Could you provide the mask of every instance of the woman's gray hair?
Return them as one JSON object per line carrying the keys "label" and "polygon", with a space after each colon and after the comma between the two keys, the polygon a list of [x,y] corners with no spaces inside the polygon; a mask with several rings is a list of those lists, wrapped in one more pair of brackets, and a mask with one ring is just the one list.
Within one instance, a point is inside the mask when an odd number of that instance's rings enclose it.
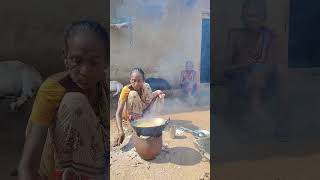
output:
{"label": "woman's gray hair", "polygon": [[144,71],[140,68],[133,68],[130,73],[130,76],[131,78],[132,74],[137,72],[138,73],[142,75],[143,79],[145,79],[145,75]]}

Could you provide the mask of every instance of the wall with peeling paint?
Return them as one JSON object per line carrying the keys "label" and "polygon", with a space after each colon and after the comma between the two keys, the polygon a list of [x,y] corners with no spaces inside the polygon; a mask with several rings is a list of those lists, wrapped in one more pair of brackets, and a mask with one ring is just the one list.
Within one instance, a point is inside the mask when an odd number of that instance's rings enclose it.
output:
{"label": "wall with peeling paint", "polygon": [[[193,61],[197,70],[199,71],[201,47],[201,32],[202,12],[209,11],[209,0],[178,0],[174,1],[168,0],[158,0],[154,1],[148,0],[123,0],[122,2],[118,1],[111,1],[112,13],[114,17],[132,17],[132,31],[129,29],[111,29],[111,79],[120,81],[124,83],[128,82],[129,73],[131,68],[136,67],[140,67],[144,69],[147,77],[160,77],[166,79],[175,87],[179,81],[181,69],[183,70],[185,61],[189,59]],[[130,35],[132,35],[132,43],[130,43]]]}

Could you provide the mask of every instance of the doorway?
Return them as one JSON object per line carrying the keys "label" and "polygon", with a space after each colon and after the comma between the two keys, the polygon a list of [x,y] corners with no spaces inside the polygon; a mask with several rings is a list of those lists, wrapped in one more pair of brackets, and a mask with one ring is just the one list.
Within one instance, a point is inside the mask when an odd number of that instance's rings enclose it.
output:
{"label": "doorway", "polygon": [[203,15],[202,20],[202,28],[201,47],[201,61],[200,74],[200,82],[203,83],[209,83],[210,81],[210,15],[206,14],[207,15]]}

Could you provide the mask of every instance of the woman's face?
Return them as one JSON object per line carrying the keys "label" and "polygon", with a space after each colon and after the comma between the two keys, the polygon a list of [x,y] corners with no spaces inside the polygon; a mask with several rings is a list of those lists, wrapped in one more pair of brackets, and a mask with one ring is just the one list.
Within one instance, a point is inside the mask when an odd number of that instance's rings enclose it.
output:
{"label": "woman's face", "polygon": [[72,79],[81,89],[85,90],[95,88],[96,84],[104,78],[104,69],[106,61],[106,53],[105,46],[102,40],[99,40],[93,33],[89,32],[80,32],[68,40],[68,47],[67,51],[65,55],[65,64],[67,69],[70,73]]}
{"label": "woman's face", "polygon": [[140,74],[142,73],[137,72],[133,72],[131,75],[130,79],[130,83],[134,89],[134,90],[138,90],[137,91],[142,89],[144,83],[144,79],[142,75]]}
{"label": "woman's face", "polygon": [[185,67],[187,71],[189,71],[193,70],[193,64],[189,62],[187,63],[186,63]]}
{"label": "woman's face", "polygon": [[253,29],[257,29],[264,25],[263,24],[265,19],[265,14],[264,9],[260,8],[256,8],[250,7],[252,8],[248,8],[244,13],[244,22],[247,27]]}

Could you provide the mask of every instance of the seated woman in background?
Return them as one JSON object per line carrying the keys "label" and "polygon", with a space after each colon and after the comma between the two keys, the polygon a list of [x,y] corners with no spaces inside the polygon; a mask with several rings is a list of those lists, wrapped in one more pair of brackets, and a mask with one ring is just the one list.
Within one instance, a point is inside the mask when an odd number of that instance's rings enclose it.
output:
{"label": "seated woman in background", "polygon": [[191,61],[187,61],[185,64],[185,70],[184,70],[181,72],[180,83],[183,94],[190,96],[188,97],[195,96],[198,94],[199,88],[198,74],[194,69],[193,64]]}
{"label": "seated woman in background", "polygon": [[121,92],[119,99],[118,106],[116,114],[116,120],[118,131],[118,136],[115,141],[113,146],[117,146],[121,144],[125,137],[124,131],[122,125],[123,113],[125,121],[130,121],[139,119],[148,114],[152,115],[159,114],[163,107],[165,94],[161,90],[157,90],[152,92],[150,85],[147,83],[145,83],[145,78],[143,70],[139,68],[134,68],[130,74],[130,84],[124,87]]}

